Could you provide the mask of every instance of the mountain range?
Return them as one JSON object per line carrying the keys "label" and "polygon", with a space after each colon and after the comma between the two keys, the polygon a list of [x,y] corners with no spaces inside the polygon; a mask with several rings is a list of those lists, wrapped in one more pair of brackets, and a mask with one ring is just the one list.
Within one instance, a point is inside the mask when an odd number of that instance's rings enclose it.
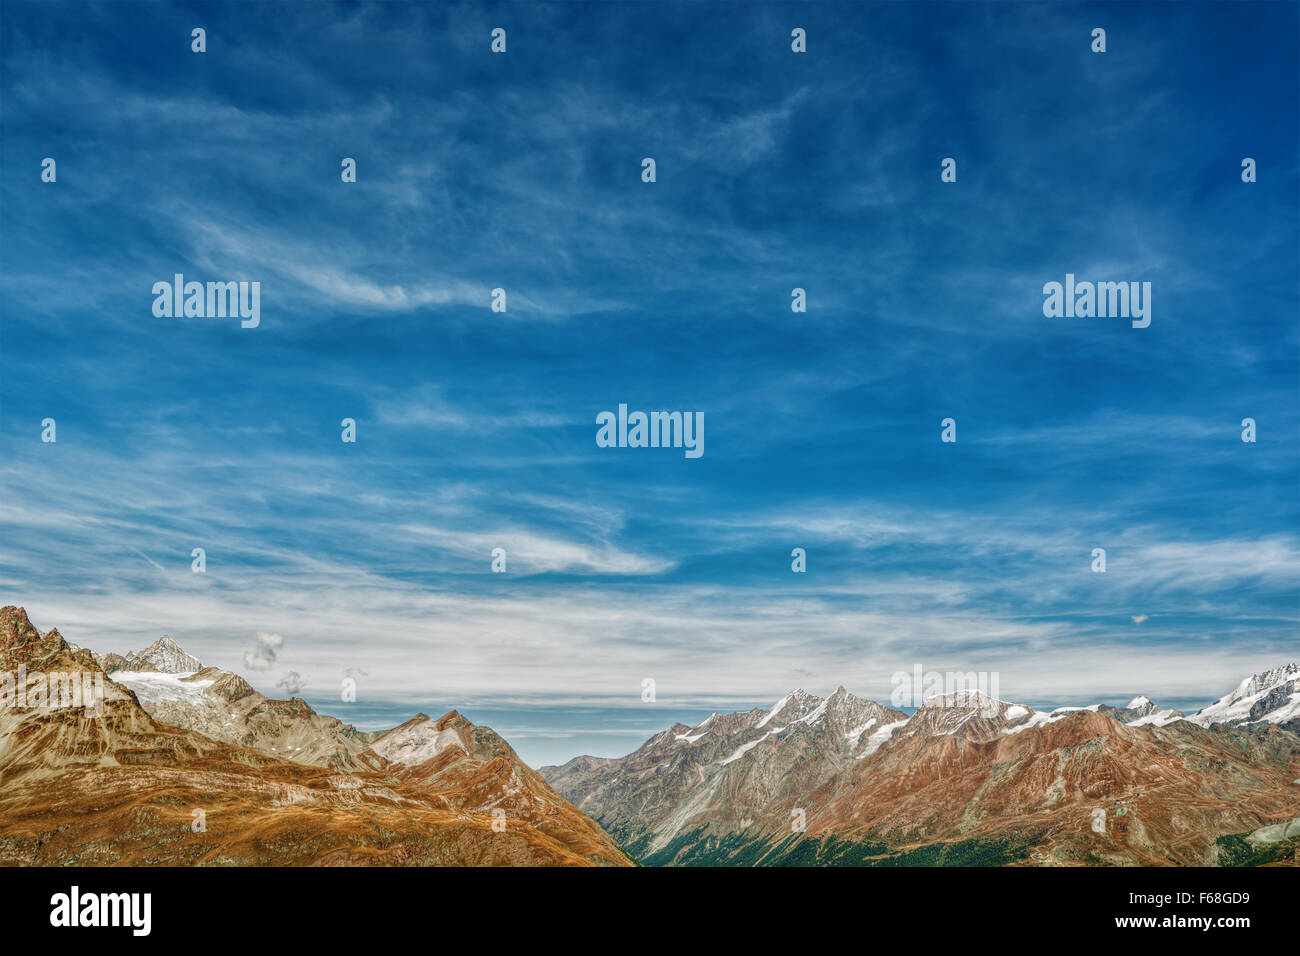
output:
{"label": "mountain range", "polygon": [[711,716],[695,728],[677,723],[621,759],[581,757],[541,770],[558,792],[599,822],[642,862],[652,865],[874,865],[987,864],[1056,865],[1219,865],[1300,861],[1300,668],[1293,664],[1245,679],[1235,690],[1188,717],[1139,696],[1122,709],[1104,705],[1041,711],[995,699],[972,689],[929,698],[911,715],[856,697],[841,687],[824,700],[798,689],[765,710]]}
{"label": "mountain range", "polygon": [[[910,713],[855,696],[841,686],[824,699],[799,688],[767,708],[711,716],[694,727],[675,723],[623,758],[577,757],[561,766],[530,769],[501,736],[453,711],[435,719],[421,713],[385,732],[363,731],[311,708],[303,699],[268,699],[237,674],[205,666],[166,635],[140,652],[102,655],[35,628],[21,607],[0,611],[0,865],[872,865],[1276,865],[1300,862],[1300,667],[1290,664],[1248,677],[1223,697],[1187,716],[1140,695],[1123,707],[1104,705],[1037,710],[969,689],[931,697]],[[96,713],[17,696],[17,682],[30,692],[40,675],[73,674],[98,681],[104,698]]]}

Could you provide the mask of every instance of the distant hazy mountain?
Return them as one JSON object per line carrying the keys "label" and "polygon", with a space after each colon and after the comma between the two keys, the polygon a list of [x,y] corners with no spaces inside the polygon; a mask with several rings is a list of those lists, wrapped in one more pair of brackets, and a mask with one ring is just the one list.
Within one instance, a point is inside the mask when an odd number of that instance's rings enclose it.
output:
{"label": "distant hazy mountain", "polygon": [[[579,758],[541,771],[563,796],[598,820],[644,863],[717,865],[1162,864],[1204,865],[1291,860],[1300,820],[1300,739],[1278,720],[1256,719],[1250,727],[1203,727],[1141,696],[1122,708],[1099,705],[1042,712],[969,691],[928,699],[911,717],[839,690],[824,700],[797,689],[770,709],[712,717],[696,727],[673,726],[622,759]],[[1285,668],[1249,679],[1216,706],[1224,713],[1279,713],[1280,691],[1295,670]]]}
{"label": "distant hazy mountain", "polygon": [[1147,724],[1163,725],[1185,717],[1180,711],[1170,708],[1163,708],[1145,696],[1139,696],[1130,701],[1125,708],[1118,708],[1108,705],[1101,705],[1096,708],[1099,712],[1130,726],[1141,726]]}

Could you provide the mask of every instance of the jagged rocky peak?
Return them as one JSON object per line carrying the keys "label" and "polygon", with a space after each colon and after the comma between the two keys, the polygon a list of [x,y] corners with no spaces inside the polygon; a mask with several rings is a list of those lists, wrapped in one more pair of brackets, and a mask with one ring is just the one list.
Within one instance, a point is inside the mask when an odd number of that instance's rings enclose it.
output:
{"label": "jagged rocky peak", "polygon": [[43,634],[32,624],[24,608],[10,605],[0,608],[0,669],[13,670],[24,663],[30,667],[33,663],[60,653],[75,653],[55,628]]}
{"label": "jagged rocky peak", "polygon": [[1290,663],[1254,675],[1242,681],[1237,691],[1237,696],[1250,696],[1271,689],[1280,684],[1286,683],[1300,679],[1300,664]]}
{"label": "jagged rocky peak", "polygon": [[1126,721],[1136,721],[1144,717],[1150,717],[1154,714],[1178,714],[1178,710],[1166,710],[1146,695],[1140,695],[1133,698],[1125,709]]}
{"label": "jagged rocky peak", "polygon": [[824,699],[810,694],[800,687],[778,701],[754,726],[761,728],[780,726],[809,716],[819,708],[823,708],[826,703]]}
{"label": "jagged rocky peak", "polygon": [[851,717],[855,718],[863,715],[876,716],[899,713],[873,700],[856,696],[841,686],[827,699],[828,717]]}
{"label": "jagged rocky peak", "polygon": [[24,608],[10,605],[0,608],[0,648],[7,649],[39,639],[40,635],[31,623]]}
{"label": "jagged rocky peak", "polygon": [[751,730],[756,721],[767,712],[757,708],[750,711],[721,714],[715,712],[694,727],[686,729],[673,728],[673,740],[697,738],[704,736],[711,738],[724,738],[736,733]]}
{"label": "jagged rocky peak", "polygon": [[698,733],[706,731],[718,721],[720,715],[716,712],[712,712],[709,716],[694,727],[689,729],[694,733]]}
{"label": "jagged rocky peak", "polygon": [[16,652],[33,647],[42,641],[42,637],[31,623],[24,608],[13,606],[0,607],[0,652]]}
{"label": "jagged rocky peak", "polygon": [[1125,709],[1130,715],[1129,720],[1149,716],[1162,710],[1159,705],[1146,695],[1139,695],[1129,702]]}
{"label": "jagged rocky peak", "polygon": [[156,672],[168,674],[188,674],[202,670],[203,666],[199,660],[185,652],[169,635],[165,635],[150,646],[137,653],[128,654],[123,665],[114,669],[141,672]]}

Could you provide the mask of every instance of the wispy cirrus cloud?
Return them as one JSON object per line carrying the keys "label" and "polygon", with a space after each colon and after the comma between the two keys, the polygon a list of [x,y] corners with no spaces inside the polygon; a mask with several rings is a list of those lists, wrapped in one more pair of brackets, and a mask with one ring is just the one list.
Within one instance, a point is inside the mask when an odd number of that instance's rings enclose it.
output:
{"label": "wispy cirrus cloud", "polygon": [[[1297,633],[1300,336],[1294,273],[1300,187],[1295,84],[1258,82],[1260,64],[1294,62],[1295,9],[1259,8],[1250,26],[1212,6],[1110,12],[1118,43],[1102,62],[1050,8],[952,7],[938,36],[925,5],[804,10],[811,52],[795,57],[781,12],[680,5],[521,8],[512,12],[510,54],[490,55],[482,12],[465,7],[209,5],[209,54],[188,53],[189,13],[172,7],[116,5],[6,9],[0,60],[5,265],[0,281],[0,589],[37,619],[98,650],[138,647],[169,631],[204,660],[239,671],[259,632],[285,638],[273,668],[250,675],[270,694],[290,671],[325,702],[343,674],[365,674],[366,713],[376,722],[436,706],[519,707],[519,726],[620,740],[689,710],[768,704],[796,684],[885,696],[897,668],[1001,670],[1003,695],[1033,703],[1092,703],[1098,694],[1207,697],[1291,653]],[[622,404],[703,411],[709,439],[703,460],[594,446],[594,415]],[[1069,272],[1154,282],[1153,326],[1045,320],[1041,287]],[[253,334],[209,320],[155,319],[150,286],[180,271],[192,278],[262,280],[264,325]],[[1213,35],[1216,69],[1168,72],[1162,67]],[[1259,183],[1239,182],[1239,154],[1261,159]],[[640,710],[643,678],[659,682],[659,710]],[[57,156],[58,185],[40,183],[35,163]],[[939,160],[957,158],[958,182],[939,183]],[[58,443],[39,442],[44,418],[58,419]],[[192,547],[207,549],[207,574],[190,571]],[[658,182],[640,182],[643,157],[658,160]],[[342,158],[357,159],[357,183],[339,181]],[[807,548],[808,572],[791,571],[791,548]],[[957,420],[957,444],[937,439],[945,417]],[[493,288],[508,291],[508,312],[489,310]],[[790,312],[793,288],[806,290],[809,312]],[[1258,442],[1240,441],[1244,417],[1257,420]],[[490,571],[494,547],[507,550],[508,572]],[[340,441],[342,419],[357,421],[357,443]],[[1107,572],[1091,572],[1092,549],[1106,548]]]}

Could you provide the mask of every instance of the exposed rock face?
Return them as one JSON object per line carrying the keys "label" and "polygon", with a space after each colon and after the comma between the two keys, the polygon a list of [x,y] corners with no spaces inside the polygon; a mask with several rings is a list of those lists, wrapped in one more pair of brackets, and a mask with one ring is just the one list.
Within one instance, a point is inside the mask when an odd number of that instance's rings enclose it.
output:
{"label": "exposed rock face", "polygon": [[[72,649],[54,630],[42,636],[19,607],[0,608],[0,671],[87,671],[103,679],[102,717],[92,718],[81,707],[0,707],[0,865],[631,865],[607,834],[555,795],[542,816],[522,817],[511,808],[519,795],[501,781],[528,778],[527,768],[508,766],[514,752],[486,728],[474,728],[453,712],[443,719],[479,756],[458,771],[420,772],[404,782],[397,766],[346,773],[295,762],[255,748],[216,741],[201,733],[172,726],[150,714],[131,690],[105,678],[90,651]],[[186,680],[157,671],[152,680],[180,685],[210,682],[200,693],[240,703],[252,689],[238,678],[216,670]],[[302,701],[262,700],[249,708],[281,706],[305,727],[314,716]],[[504,824],[484,808],[504,807]]]}
{"label": "exposed rock face", "polygon": [[[1043,713],[970,691],[929,699],[911,717],[853,697],[841,688],[825,702],[797,691],[770,710],[715,716],[694,729],[679,725],[659,734],[629,756],[611,760],[583,757],[542,771],[562,795],[593,816],[644,862],[660,864],[996,863],[1077,864],[1215,864],[1226,839],[1300,816],[1300,736],[1272,726],[1254,731],[1198,727],[1142,697],[1125,708],[1065,708]],[[1132,718],[1132,727],[1103,712]]]}
{"label": "exposed rock face", "polygon": [[[1183,721],[1171,725],[1128,727],[1092,710],[1081,710],[1054,721],[978,741],[949,736],[907,735],[857,767],[844,796],[828,804],[815,818],[819,828],[858,842],[877,840],[893,846],[976,839],[986,844],[1019,842],[1032,850],[1025,859],[1036,863],[1213,864],[1217,836],[1248,831],[1279,816],[1300,815],[1300,794],[1285,781],[1300,759],[1300,737],[1279,732],[1273,739],[1205,732]],[[1103,833],[1092,829],[1097,810],[1106,812]]]}
{"label": "exposed rock face", "polygon": [[104,655],[94,654],[95,659],[105,673],[111,673],[118,670],[126,669],[128,662],[126,658],[119,654],[109,653]]}
{"label": "exposed rock face", "polygon": [[11,606],[0,608],[0,671],[16,672],[21,663],[33,671],[40,669],[55,670],[55,666],[45,666],[65,663],[70,667],[95,667],[93,655],[89,652],[69,645],[55,628],[43,635],[31,624],[24,609]]}

